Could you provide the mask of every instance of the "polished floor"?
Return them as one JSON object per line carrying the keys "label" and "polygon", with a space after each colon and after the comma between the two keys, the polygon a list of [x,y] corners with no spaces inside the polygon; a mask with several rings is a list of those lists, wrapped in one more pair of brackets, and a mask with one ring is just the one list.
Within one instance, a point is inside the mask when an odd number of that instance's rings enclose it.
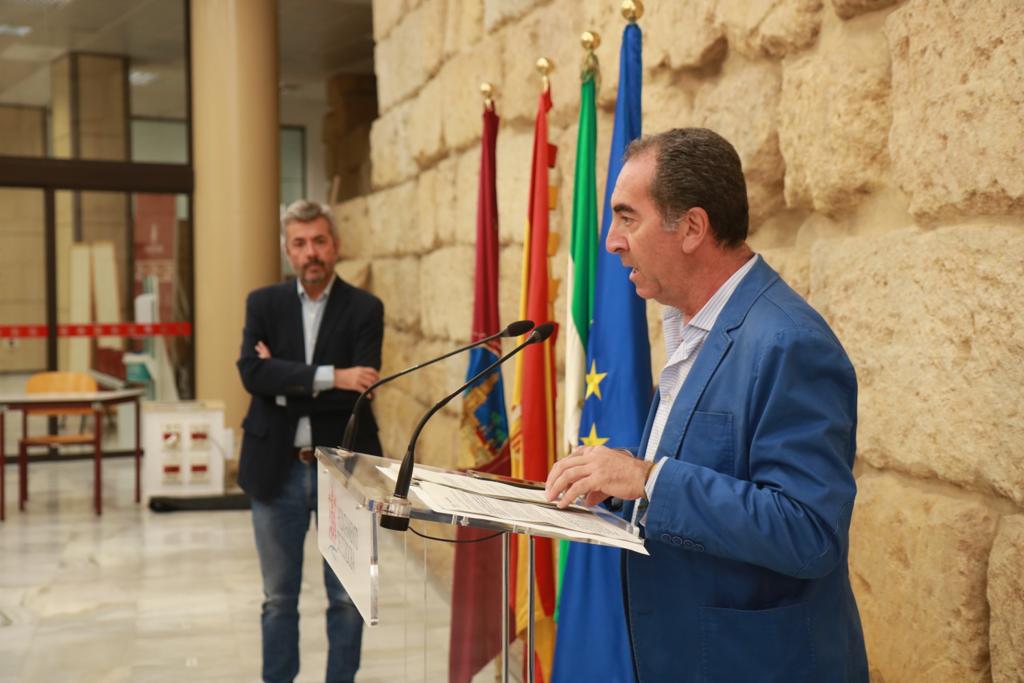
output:
{"label": "polished floor", "polygon": [[[131,459],[105,459],[102,517],[96,517],[91,510],[92,473],[89,461],[35,463],[31,467],[29,504],[24,512],[17,511],[15,466],[7,466],[7,520],[0,525],[0,683],[62,683],[252,682],[260,680],[259,614],[262,597],[249,511],[154,513],[134,503]],[[413,553],[404,554],[403,541],[389,538],[383,547],[400,582],[392,581],[382,599],[383,625],[365,631],[362,667],[358,682],[447,681],[448,598],[426,581]],[[314,533],[307,536],[305,576],[300,607],[302,667],[297,682],[322,681],[325,667],[324,594]],[[494,673],[481,673],[476,680],[494,681]]]}

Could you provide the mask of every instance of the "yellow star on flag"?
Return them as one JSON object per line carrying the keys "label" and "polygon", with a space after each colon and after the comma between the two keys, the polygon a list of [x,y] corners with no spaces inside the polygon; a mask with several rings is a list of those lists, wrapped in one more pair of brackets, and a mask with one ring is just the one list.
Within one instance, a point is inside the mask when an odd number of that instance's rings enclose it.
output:
{"label": "yellow star on flag", "polygon": [[602,438],[597,435],[596,430],[596,423],[592,423],[592,426],[589,435],[581,438],[581,441],[584,446],[600,446],[607,442],[610,438]]}
{"label": "yellow star on flag", "polygon": [[586,387],[585,400],[592,395],[596,395],[598,399],[602,399],[599,383],[607,376],[607,373],[598,373],[596,369],[596,361],[592,359],[592,364],[590,372],[585,377]]}

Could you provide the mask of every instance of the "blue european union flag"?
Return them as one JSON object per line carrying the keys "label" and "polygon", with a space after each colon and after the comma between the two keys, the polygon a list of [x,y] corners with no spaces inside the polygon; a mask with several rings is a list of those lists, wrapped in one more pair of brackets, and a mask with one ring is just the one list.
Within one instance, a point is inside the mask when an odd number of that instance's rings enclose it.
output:
{"label": "blue european union flag", "polygon": [[[637,294],[617,256],[598,249],[594,313],[588,336],[586,390],[580,426],[581,442],[616,447],[638,447],[653,391],[645,303]],[[552,682],[595,680],[614,682],[635,681],[623,607],[619,549],[575,543],[571,544],[562,592]],[[604,245],[612,218],[610,201],[627,145],[641,135],[642,33],[634,22],[624,29],[620,58],[620,77],[601,226],[601,240]]]}

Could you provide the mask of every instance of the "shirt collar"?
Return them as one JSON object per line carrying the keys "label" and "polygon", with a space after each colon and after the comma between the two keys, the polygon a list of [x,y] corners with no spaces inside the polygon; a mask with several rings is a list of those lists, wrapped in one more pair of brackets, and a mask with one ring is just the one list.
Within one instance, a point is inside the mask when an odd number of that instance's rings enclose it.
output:
{"label": "shirt collar", "polygon": [[337,277],[333,272],[327,285],[324,289],[320,297],[315,301],[311,298],[310,298],[302,284],[300,279],[296,276],[296,283],[298,294],[300,300],[312,303],[322,303],[327,300]]}
{"label": "shirt collar", "polygon": [[665,306],[663,312],[663,324],[666,329],[671,325],[684,329],[688,327],[710,332],[729,299],[747,273],[749,272],[760,258],[759,254],[755,254],[724,282],[697,313],[688,321],[684,323],[685,317],[682,311],[672,306]]}
{"label": "shirt collar", "polygon": [[739,269],[728,278],[687,324],[708,332],[712,329],[719,315],[744,277],[751,269],[760,256],[755,254]]}

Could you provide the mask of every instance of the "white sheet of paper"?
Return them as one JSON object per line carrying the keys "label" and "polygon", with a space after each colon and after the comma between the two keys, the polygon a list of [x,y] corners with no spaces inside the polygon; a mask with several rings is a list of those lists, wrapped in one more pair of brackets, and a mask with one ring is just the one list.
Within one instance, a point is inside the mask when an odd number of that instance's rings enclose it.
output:
{"label": "white sheet of paper", "polygon": [[[487,496],[543,504],[549,504],[543,490],[528,488],[491,480],[476,478],[466,474],[443,472],[421,468],[415,468],[413,476],[414,480],[436,483]],[[379,470],[392,481],[397,480],[399,467],[396,463],[386,466],[377,466]],[[583,510],[587,509],[580,506],[570,506]]]}
{"label": "white sheet of paper", "polygon": [[641,539],[590,512],[562,510],[542,505],[493,498],[425,481],[416,483],[417,494],[431,509],[447,514],[461,514],[474,518],[505,522],[513,521],[520,526],[535,529],[541,532],[552,531],[582,540],[591,540],[641,553],[648,554]]}

